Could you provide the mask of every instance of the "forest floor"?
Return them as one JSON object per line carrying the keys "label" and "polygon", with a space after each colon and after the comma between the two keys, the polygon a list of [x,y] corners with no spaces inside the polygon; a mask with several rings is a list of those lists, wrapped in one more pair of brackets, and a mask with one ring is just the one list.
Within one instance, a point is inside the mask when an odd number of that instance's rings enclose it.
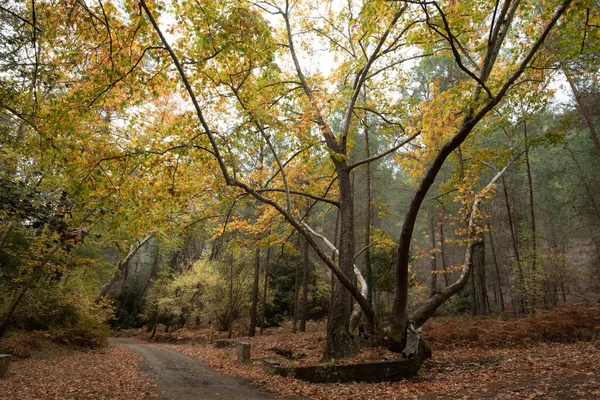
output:
{"label": "forest floor", "polygon": [[[4,379],[0,379],[0,399],[118,399],[187,398],[201,398],[198,393],[206,394],[204,398],[265,398],[277,396],[312,399],[495,399],[600,399],[600,307],[556,310],[518,319],[497,318],[435,318],[423,330],[433,349],[433,358],[426,362],[416,377],[401,382],[385,383],[314,384],[267,374],[259,363],[243,365],[236,362],[236,348],[216,349],[209,343],[224,336],[207,329],[184,330],[158,334],[152,344],[147,343],[148,334],[140,330],[120,332],[131,339],[114,338],[108,347],[100,351],[75,350],[53,343],[45,333],[17,333],[7,339],[0,340],[0,353],[11,353],[17,356]],[[243,341],[252,343],[252,357],[277,357],[284,366],[318,364],[325,339],[324,323],[309,322],[306,333],[292,334],[288,323],[251,338],[236,335],[234,342]],[[363,349],[355,358],[336,362],[343,363],[379,360],[398,357],[384,348]],[[291,352],[290,360],[278,354],[281,349]],[[247,381],[263,389],[249,387]]]}
{"label": "forest floor", "polygon": [[[600,307],[566,308],[518,319],[488,318],[436,318],[424,328],[425,334],[433,349],[433,358],[425,363],[417,376],[408,380],[392,383],[314,384],[267,374],[260,364],[242,365],[238,363],[235,348],[215,349],[208,343],[222,337],[207,329],[177,331],[156,336],[155,341],[168,348],[200,358],[212,367],[227,374],[243,378],[281,396],[295,396],[313,399],[462,399],[600,399]],[[262,336],[234,338],[234,342],[251,342],[253,358],[265,357],[276,358],[285,366],[318,364],[325,340],[324,323],[309,323],[306,333],[291,334],[289,322],[280,327],[267,329]],[[349,363],[392,359],[398,356],[384,348],[369,348],[361,351],[356,357],[335,363]],[[292,355],[289,360],[274,351],[290,351]],[[147,333],[135,332],[138,340],[148,340]]]}
{"label": "forest floor", "polygon": [[141,400],[147,398],[152,392],[151,383],[139,369],[141,359],[132,350],[120,345],[112,345],[97,351],[75,349],[52,342],[46,333],[40,332],[17,332],[0,341],[0,353],[14,354],[7,373],[0,381],[0,399],[23,400],[49,399],[72,400],[92,399],[103,400]]}

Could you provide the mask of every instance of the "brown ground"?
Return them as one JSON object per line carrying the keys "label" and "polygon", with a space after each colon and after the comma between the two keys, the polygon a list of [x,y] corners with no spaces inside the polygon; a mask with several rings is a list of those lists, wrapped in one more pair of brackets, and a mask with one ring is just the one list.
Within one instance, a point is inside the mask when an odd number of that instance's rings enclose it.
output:
{"label": "brown ground", "polygon": [[28,358],[16,360],[10,363],[8,374],[0,382],[0,399],[23,400],[49,399],[72,400],[92,399],[121,400],[143,400],[149,392],[151,386],[139,370],[141,360],[130,350],[117,344],[99,352],[69,350],[61,346],[42,346]]}
{"label": "brown ground", "polygon": [[[547,399],[600,399],[600,345],[582,342],[572,344],[544,343],[505,349],[454,348],[446,350],[434,349],[433,359],[427,361],[417,377],[407,381],[375,384],[360,383],[319,385],[269,375],[263,372],[260,365],[242,366],[235,362],[236,355],[234,349],[217,350],[209,346],[194,344],[175,345],[170,343],[164,346],[201,358],[214,368],[236,376],[243,377],[263,386],[268,390],[284,395],[326,400],[359,398],[364,399]],[[313,333],[287,335],[289,343],[318,342],[318,336]],[[252,339],[242,338],[246,341],[260,342],[270,337]],[[259,357],[272,354],[262,354],[253,350],[252,357]],[[283,337],[275,337],[278,344],[283,341]],[[262,343],[255,348],[266,348]],[[366,359],[373,359],[368,352]]]}
{"label": "brown ground", "polygon": [[[238,398],[251,399],[274,398],[270,394],[224,374],[240,377],[279,395],[323,400],[362,399],[600,399],[600,309],[595,308],[563,309],[547,314],[540,313],[530,317],[507,321],[497,318],[437,319],[426,328],[426,337],[432,342],[433,359],[426,362],[416,378],[403,382],[371,384],[361,383],[318,385],[270,375],[264,372],[260,364],[241,365],[236,362],[235,349],[215,350],[208,342],[219,336],[207,329],[182,331],[158,335],[157,341],[169,342],[160,345],[117,339],[104,351],[98,352],[68,350],[54,344],[43,333],[21,334],[0,341],[0,353],[10,352],[28,359],[18,359],[11,364],[8,376],[0,381],[0,399],[140,399],[148,398],[199,399]],[[290,334],[288,325],[267,330],[266,335],[252,338],[238,337],[236,341],[252,342],[252,357],[277,357],[286,365],[302,365],[318,363],[324,342],[323,324],[309,323],[309,333]],[[396,356],[382,348],[364,350],[350,362],[380,360]],[[290,361],[274,353],[274,347],[292,350],[295,358]],[[141,340],[148,339],[142,332],[129,332]],[[154,386],[144,377],[142,371],[149,375]],[[140,357],[122,344],[132,348]],[[221,371],[216,373],[207,365]]]}

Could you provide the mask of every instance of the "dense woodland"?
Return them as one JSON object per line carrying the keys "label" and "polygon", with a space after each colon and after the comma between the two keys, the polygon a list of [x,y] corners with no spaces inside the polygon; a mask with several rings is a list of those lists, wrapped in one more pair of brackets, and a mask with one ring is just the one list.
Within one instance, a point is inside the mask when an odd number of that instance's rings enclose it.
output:
{"label": "dense woodland", "polygon": [[493,1],[215,1],[0,1],[0,336],[12,330],[47,330],[54,336],[101,344],[113,329],[148,327],[148,331],[206,327],[232,335],[259,335],[268,327],[292,320],[292,332],[305,331],[307,320],[328,320],[324,359],[354,355],[361,346],[382,344],[402,352],[409,337],[433,317],[464,315],[525,315],[573,304],[591,305],[600,299],[600,72],[600,5],[597,0]]}

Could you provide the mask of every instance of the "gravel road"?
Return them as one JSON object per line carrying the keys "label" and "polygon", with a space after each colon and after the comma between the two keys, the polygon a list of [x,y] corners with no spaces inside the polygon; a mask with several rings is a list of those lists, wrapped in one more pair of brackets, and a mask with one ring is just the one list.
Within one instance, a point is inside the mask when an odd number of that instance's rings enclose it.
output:
{"label": "gravel road", "polygon": [[125,345],[143,358],[142,371],[150,376],[156,386],[155,391],[161,399],[187,400],[192,399],[197,400],[244,399],[248,400],[263,399],[276,399],[275,395],[267,392],[257,387],[250,386],[247,381],[219,373],[209,367],[200,359],[156,345],[143,343],[123,338],[111,338],[110,342],[114,344]]}

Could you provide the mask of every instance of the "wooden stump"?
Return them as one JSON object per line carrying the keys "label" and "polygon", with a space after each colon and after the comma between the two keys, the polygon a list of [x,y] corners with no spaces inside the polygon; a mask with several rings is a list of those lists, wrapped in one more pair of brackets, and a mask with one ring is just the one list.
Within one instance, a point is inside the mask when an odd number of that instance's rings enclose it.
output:
{"label": "wooden stump", "polygon": [[250,361],[250,356],[251,350],[250,343],[246,342],[239,342],[238,345],[237,350],[238,362],[243,363],[249,363]]}

